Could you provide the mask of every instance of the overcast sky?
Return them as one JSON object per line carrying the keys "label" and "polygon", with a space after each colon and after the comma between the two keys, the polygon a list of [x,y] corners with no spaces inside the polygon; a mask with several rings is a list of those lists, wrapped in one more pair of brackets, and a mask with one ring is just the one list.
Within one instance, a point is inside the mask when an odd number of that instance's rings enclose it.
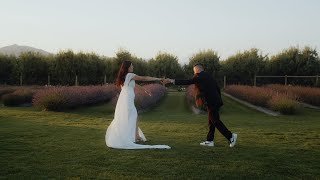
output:
{"label": "overcast sky", "polygon": [[320,0],[314,0],[188,0],[85,0],[0,0],[0,47],[15,44],[31,46],[55,53],[60,50],[69,49],[76,51],[81,51],[95,52],[101,55],[110,56],[115,56],[116,51],[120,48],[125,48],[135,55],[147,59],[154,57],[160,50],[178,55],[180,63],[187,62],[189,57],[200,50],[209,49],[215,50],[223,59],[237,52],[254,47],[261,49],[263,54],[274,54],[291,46],[303,46],[308,45],[319,50],[320,44]]}

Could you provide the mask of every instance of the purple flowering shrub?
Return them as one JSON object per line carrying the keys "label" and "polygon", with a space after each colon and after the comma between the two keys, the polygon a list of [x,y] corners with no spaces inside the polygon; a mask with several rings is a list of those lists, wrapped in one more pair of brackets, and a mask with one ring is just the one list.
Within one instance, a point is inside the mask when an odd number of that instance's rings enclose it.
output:
{"label": "purple flowering shrub", "polygon": [[140,110],[144,110],[151,107],[155,105],[164,97],[166,93],[166,89],[163,85],[157,84],[151,84],[143,86],[145,89],[151,93],[151,96],[148,95],[144,90],[140,88],[136,88],[135,91],[135,104],[137,109]]}
{"label": "purple flowering shrub", "polygon": [[[138,87],[135,88],[135,105],[138,111],[139,110],[144,110],[149,108],[155,105],[165,96],[166,92],[166,88],[163,86],[159,84],[151,84],[143,86],[145,89],[151,93],[151,96],[150,96],[142,89]],[[118,98],[118,96],[117,96],[113,98],[112,102],[114,106],[116,105]]]}
{"label": "purple flowering shrub", "polygon": [[298,99],[296,95],[292,93],[288,92],[281,92],[275,89],[273,85],[273,89],[269,86],[265,87],[256,87],[241,85],[230,85],[226,87],[225,92],[235,97],[253,104],[259,106],[265,107],[276,111],[279,111],[284,114],[296,114],[300,107],[297,101]]}
{"label": "purple flowering shrub", "polygon": [[38,89],[42,89],[44,87],[42,86],[0,86],[0,101],[4,102],[5,105],[12,106],[17,106],[22,104],[31,103],[30,97],[32,100],[32,96]]}
{"label": "purple flowering shrub", "polygon": [[292,94],[296,96],[299,101],[310,104],[316,106],[320,106],[320,88],[313,87],[295,86],[290,86],[275,84],[270,84],[272,85],[268,85],[265,87],[282,93]]}
{"label": "purple flowering shrub", "polygon": [[6,106],[19,106],[25,104],[31,104],[32,100],[32,98],[34,94],[37,90],[36,90],[29,88],[20,88],[11,93],[3,95],[2,98],[3,104]]}
{"label": "purple flowering shrub", "polygon": [[9,87],[5,88],[0,88],[0,100],[2,97],[3,96],[7,94],[13,93],[16,89]]}
{"label": "purple flowering shrub", "polygon": [[32,101],[34,106],[39,108],[43,110],[60,111],[71,108],[80,107],[78,106],[97,104],[97,103],[106,102],[110,100],[118,93],[118,89],[113,85],[106,85],[102,86],[82,86],[60,87],[49,87],[45,89],[38,91],[34,96]]}

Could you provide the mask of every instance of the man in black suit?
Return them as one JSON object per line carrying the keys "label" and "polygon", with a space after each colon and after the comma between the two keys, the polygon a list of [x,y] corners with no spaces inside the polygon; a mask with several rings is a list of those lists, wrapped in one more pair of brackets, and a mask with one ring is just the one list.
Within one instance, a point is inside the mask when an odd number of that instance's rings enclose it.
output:
{"label": "man in black suit", "polygon": [[200,95],[201,95],[207,106],[209,126],[209,131],[207,135],[207,140],[199,144],[201,145],[206,146],[214,146],[214,139],[215,127],[226,137],[230,144],[230,147],[234,147],[236,143],[237,138],[237,134],[230,132],[220,119],[219,110],[223,104],[220,89],[216,81],[209,73],[205,72],[203,66],[200,64],[196,64],[193,68],[194,74],[194,78],[186,80],[170,79],[165,79],[163,83],[172,83],[175,85],[189,85],[194,84],[198,89]]}

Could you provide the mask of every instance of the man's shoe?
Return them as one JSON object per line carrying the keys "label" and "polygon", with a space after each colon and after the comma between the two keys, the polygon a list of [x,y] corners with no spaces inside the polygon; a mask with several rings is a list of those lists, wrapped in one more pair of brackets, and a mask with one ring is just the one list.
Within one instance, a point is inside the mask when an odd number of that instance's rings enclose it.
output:
{"label": "man's shoe", "polygon": [[214,142],[212,141],[205,141],[199,144],[203,146],[208,146],[213,147],[214,146]]}
{"label": "man's shoe", "polygon": [[237,134],[233,133],[232,136],[232,138],[230,140],[230,147],[234,147],[236,143],[237,138]]}

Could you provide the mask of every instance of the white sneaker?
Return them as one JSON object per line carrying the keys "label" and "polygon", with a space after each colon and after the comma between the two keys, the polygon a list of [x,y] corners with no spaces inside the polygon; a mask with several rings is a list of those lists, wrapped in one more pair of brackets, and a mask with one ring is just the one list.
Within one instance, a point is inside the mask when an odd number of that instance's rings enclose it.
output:
{"label": "white sneaker", "polygon": [[230,140],[230,147],[234,147],[236,143],[237,138],[237,134],[233,133],[232,136],[232,138]]}
{"label": "white sneaker", "polygon": [[208,146],[213,147],[214,146],[214,142],[212,141],[205,141],[199,144],[203,146]]}

